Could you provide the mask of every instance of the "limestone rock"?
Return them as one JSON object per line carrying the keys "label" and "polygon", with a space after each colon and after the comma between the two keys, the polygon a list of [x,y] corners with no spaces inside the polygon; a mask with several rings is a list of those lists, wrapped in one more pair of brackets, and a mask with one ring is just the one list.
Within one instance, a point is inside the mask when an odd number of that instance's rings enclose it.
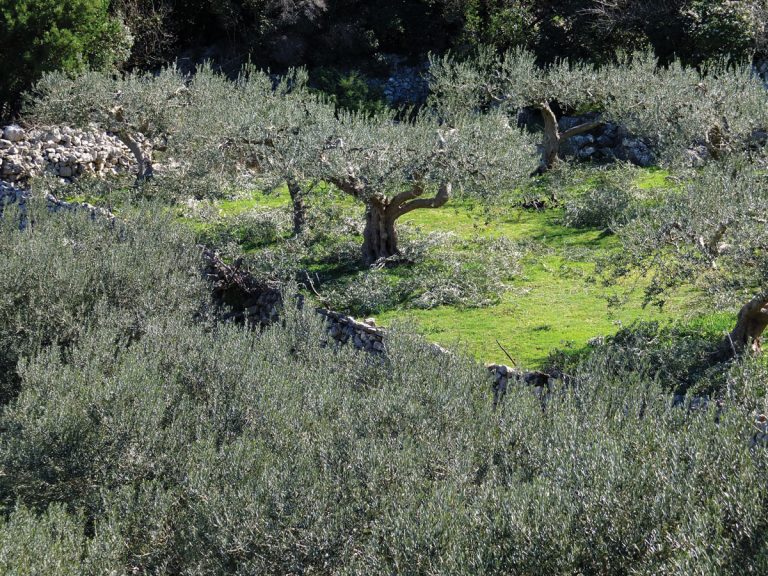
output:
{"label": "limestone rock", "polygon": [[11,125],[5,127],[3,131],[3,138],[11,142],[18,142],[24,139],[25,133],[23,129],[16,125]]}

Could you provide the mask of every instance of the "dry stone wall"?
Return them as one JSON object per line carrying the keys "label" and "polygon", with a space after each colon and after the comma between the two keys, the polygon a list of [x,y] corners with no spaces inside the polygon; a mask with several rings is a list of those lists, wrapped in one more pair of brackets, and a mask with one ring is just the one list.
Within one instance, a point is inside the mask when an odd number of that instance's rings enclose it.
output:
{"label": "dry stone wall", "polygon": [[341,344],[350,344],[356,349],[371,353],[383,353],[385,349],[385,330],[376,326],[376,322],[372,317],[361,322],[356,320],[352,317],[328,310],[318,308],[317,313],[324,317],[327,335],[334,341]]}
{"label": "dry stone wall", "polygon": [[[203,255],[205,263],[204,275],[211,284],[213,300],[228,311],[223,315],[223,320],[251,325],[266,326],[279,320],[283,303],[282,294],[278,287],[261,282],[243,268],[241,262],[228,263],[222,260],[218,253],[204,248]],[[349,316],[325,309],[317,309],[316,312],[323,317],[329,343],[334,342],[340,345],[352,345],[355,349],[378,354],[385,352],[385,330],[376,326],[374,319],[370,318],[361,322]],[[298,303],[303,306],[303,300]]]}
{"label": "dry stone wall", "polygon": [[[642,139],[629,133],[626,127],[610,122],[605,122],[600,124],[592,130],[565,140],[561,145],[560,156],[564,158],[574,158],[585,161],[608,162],[617,160],[626,161],[639,166],[646,167],[653,165],[655,158],[650,146]],[[589,113],[584,115],[572,116],[562,116],[558,121],[559,132],[564,132],[578,125],[601,120],[598,113]],[[530,130],[540,130],[542,121],[540,112],[534,108],[525,108],[520,111],[517,120],[519,127],[525,127]]]}
{"label": "dry stone wall", "polygon": [[128,172],[132,169],[134,162],[133,157],[127,147],[114,136],[103,132],[94,127],[88,131],[67,127],[40,127],[26,130],[18,125],[11,125],[3,128],[0,140],[0,179],[13,183],[24,182],[31,177],[47,173],[68,180],[84,174],[91,174],[105,176]]}
{"label": "dry stone wall", "polygon": [[[27,205],[33,196],[31,191],[17,186],[11,183],[0,180],[0,216],[2,216],[6,207],[13,205],[18,209],[20,215],[19,226],[23,229],[26,225],[26,213]],[[93,218],[98,217],[103,217],[114,221],[114,216],[108,211],[102,208],[97,207],[87,203],[73,203],[60,200],[48,192],[43,199],[49,211],[54,212],[65,210],[87,210]]]}

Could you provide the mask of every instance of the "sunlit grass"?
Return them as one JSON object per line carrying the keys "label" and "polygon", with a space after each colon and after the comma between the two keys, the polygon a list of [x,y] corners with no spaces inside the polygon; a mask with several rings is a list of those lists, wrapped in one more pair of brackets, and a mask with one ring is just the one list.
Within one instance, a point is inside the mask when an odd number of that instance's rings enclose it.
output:
{"label": "sunlit grass", "polygon": [[[594,277],[596,259],[620,248],[615,237],[599,229],[562,226],[562,209],[526,210],[516,207],[514,196],[490,207],[465,199],[454,199],[441,209],[413,211],[397,222],[418,236],[440,231],[453,234],[463,239],[503,236],[518,242],[525,248],[521,274],[515,276],[499,270],[500,277],[509,279],[509,291],[502,296],[499,304],[482,308],[464,308],[445,306],[424,310],[397,308],[381,312],[376,319],[383,326],[405,323],[431,340],[446,346],[458,345],[480,360],[499,362],[508,360],[495,341],[500,341],[521,365],[539,366],[555,348],[583,348],[592,337],[609,335],[637,320],[671,320],[696,318],[696,310],[690,305],[696,298],[691,292],[683,291],[667,301],[664,310],[643,306],[642,293],[643,279],[636,279],[636,287],[627,283],[606,287]],[[290,204],[288,189],[284,186],[268,193],[256,191],[215,203],[219,217],[226,219],[253,210],[288,208]],[[640,170],[634,185],[642,189],[671,188],[675,185],[663,169]],[[310,201],[319,204],[330,202],[351,215],[362,216],[362,206],[344,195],[315,194]],[[310,271],[343,276],[356,271],[334,270],[326,262],[307,263]],[[712,323],[720,330],[732,321],[732,315],[724,314],[695,321]],[[585,170],[583,180],[573,186],[588,189],[593,176]],[[621,304],[612,306],[608,303],[611,296],[621,296]],[[394,278],[409,271],[395,269],[389,272]]]}

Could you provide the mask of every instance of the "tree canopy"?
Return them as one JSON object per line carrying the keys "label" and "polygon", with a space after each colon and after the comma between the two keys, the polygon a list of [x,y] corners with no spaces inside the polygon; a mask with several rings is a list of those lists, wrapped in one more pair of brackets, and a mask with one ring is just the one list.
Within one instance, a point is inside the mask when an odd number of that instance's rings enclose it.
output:
{"label": "tree canopy", "polygon": [[588,110],[599,114],[598,120],[615,122],[648,141],[655,151],[661,164],[678,163],[686,157],[686,150],[698,144],[705,145],[714,157],[731,149],[743,149],[749,145],[752,132],[768,123],[765,88],[750,67],[715,62],[700,71],[683,65],[678,60],[664,65],[650,52],[632,53],[600,66],[584,62],[563,60],[544,67],[539,66],[533,53],[517,50],[500,55],[489,49],[484,49],[471,59],[434,58],[431,69],[433,93],[438,95],[443,114],[450,115],[452,110],[502,108],[514,115],[527,106],[541,110],[544,127],[540,173],[551,167],[556,161],[560,143],[570,137],[595,127],[599,123],[590,121],[560,132],[554,109],[576,112]]}
{"label": "tree canopy", "polygon": [[768,321],[768,220],[764,211],[768,201],[764,168],[750,163],[744,156],[735,156],[723,161],[710,164],[684,184],[680,192],[659,197],[650,205],[640,209],[632,220],[617,230],[624,248],[613,265],[618,274],[635,274],[638,269],[652,278],[645,295],[649,302],[662,303],[671,291],[682,286],[693,286],[716,306],[729,307],[736,303],[742,307],[737,325],[724,342],[720,354],[727,357],[743,352],[750,344],[756,351],[760,349],[760,339]]}

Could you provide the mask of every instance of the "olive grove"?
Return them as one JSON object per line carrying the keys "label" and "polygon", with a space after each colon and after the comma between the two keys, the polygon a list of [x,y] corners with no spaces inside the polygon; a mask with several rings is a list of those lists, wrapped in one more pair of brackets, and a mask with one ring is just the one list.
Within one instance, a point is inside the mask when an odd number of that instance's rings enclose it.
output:
{"label": "olive grove", "polygon": [[[153,75],[45,75],[28,116],[35,122],[90,124],[117,134],[135,155],[137,179],[111,218],[93,210],[49,211],[34,180],[22,211],[21,193],[0,197],[0,251],[7,260],[0,285],[0,574],[467,574],[768,574],[768,428],[767,363],[755,357],[768,324],[768,239],[766,150],[754,133],[768,125],[766,92],[747,70],[714,65],[699,72],[638,54],[600,68],[564,62],[540,70],[529,53],[481,54],[473,60],[434,59],[431,98],[418,110],[355,113],[337,109],[310,89],[303,69],[277,77],[247,66],[233,80],[205,65],[189,76],[172,67]],[[564,343],[533,372],[480,363],[458,347],[449,352],[383,317],[385,328],[344,318],[377,339],[367,348],[339,328],[295,293],[297,274],[325,266],[366,296],[417,266],[388,267],[412,255],[402,218],[419,210],[449,220],[448,226],[482,238],[464,243],[440,280],[439,261],[401,291],[444,282],[457,294],[466,275],[493,275],[484,290],[465,291],[476,304],[489,291],[501,292],[518,259],[517,240],[528,237],[532,264],[508,308],[496,307],[479,331],[520,321],[524,294],[538,288],[536,307],[565,317],[592,276],[588,255],[605,256],[610,280],[641,280],[648,302],[661,302],[678,287],[698,306],[740,308],[735,324],[712,354],[713,329],[704,345],[663,341],[681,333],[634,325],[575,349]],[[538,105],[544,126],[539,174],[557,167],[558,146],[593,122],[560,132],[556,110],[593,111],[647,139],[672,178],[633,197],[638,169],[583,171],[604,192],[621,191],[612,207],[622,218],[605,217],[605,208],[571,236],[558,209],[543,215],[516,208],[500,238],[473,220],[481,206],[507,210],[522,187],[548,186],[556,177],[528,179],[536,155],[535,136],[516,125],[519,110]],[[188,197],[245,200],[248,211],[263,198],[251,189],[270,190],[287,183],[292,205],[274,209],[282,219],[258,250],[230,241],[233,251],[214,254],[197,233],[206,223],[176,209]],[[344,223],[344,244],[313,233],[332,219],[313,221],[315,194],[327,194]],[[258,269],[248,269],[248,256],[269,267],[272,250],[292,264],[265,304]],[[472,319],[436,290],[423,300],[469,333]],[[108,186],[87,178],[76,182],[43,181],[59,195]],[[336,258],[307,260],[293,245],[323,244]],[[706,349],[705,378],[690,368],[685,351]],[[715,391],[715,398],[670,398],[686,377],[684,392]],[[472,200],[464,214],[437,210],[454,198]],[[258,329],[244,319],[263,304],[273,306]],[[314,295],[331,311],[336,308],[328,283]],[[226,202],[189,203],[218,217]],[[692,145],[708,150],[701,166],[688,162]],[[536,316],[524,335],[551,329]]]}
{"label": "olive grove", "polygon": [[[768,125],[768,111],[765,106],[765,91],[760,80],[749,67],[714,62],[700,71],[685,66],[676,60],[664,66],[649,52],[621,56],[618,61],[599,66],[578,62],[560,61],[541,68],[532,53],[517,50],[500,55],[482,49],[475,58],[462,61],[447,57],[433,59],[431,69],[433,93],[439,95],[443,113],[450,116],[452,110],[501,108],[514,115],[526,107],[540,110],[543,127],[540,148],[540,163],[532,175],[539,175],[551,169],[558,160],[561,146],[567,139],[595,128],[602,122],[612,121],[648,141],[661,164],[674,163],[686,158],[686,149],[698,145],[705,146],[708,154],[716,158],[733,148],[745,148],[753,131]],[[598,114],[594,119],[561,131],[555,109]]]}
{"label": "olive grove", "polygon": [[304,198],[321,179],[364,203],[367,211],[362,260],[367,264],[399,254],[395,220],[412,210],[444,206],[453,192],[489,199],[513,187],[524,171],[532,149],[526,134],[509,124],[505,114],[479,114],[471,110],[456,112],[447,123],[429,107],[404,120],[393,111],[371,115],[339,112],[306,87],[306,73],[297,70],[279,80],[246,66],[234,82],[205,66],[189,79],[171,67],[155,77],[129,75],[120,80],[93,73],[74,79],[52,74],[45,76],[36,89],[38,96],[30,116],[40,122],[75,121],[83,125],[91,122],[118,135],[136,156],[139,182],[153,176],[151,150],[159,145],[173,163],[172,179],[191,183],[216,176],[241,183],[244,173],[267,189],[286,181],[294,206],[294,233],[300,232],[305,224]]}
{"label": "olive grove", "polygon": [[[366,266],[401,257],[396,221],[414,210],[440,208],[456,193],[491,203],[515,188],[529,168],[534,149],[531,135],[515,126],[514,115],[532,105],[541,111],[544,129],[538,175],[555,166],[561,142],[608,119],[645,138],[653,147],[660,164],[683,167],[693,146],[703,147],[714,166],[691,176],[689,196],[668,195],[650,206],[621,231],[629,247],[623,256],[636,255],[637,264],[654,261],[647,269],[669,284],[692,277],[693,269],[666,270],[668,266],[708,262],[707,278],[716,272],[720,281],[709,286],[735,286],[764,295],[764,280],[751,277],[763,252],[758,171],[748,167],[747,153],[754,153],[756,132],[768,125],[765,89],[748,68],[714,64],[697,71],[673,62],[663,67],[650,53],[636,53],[600,67],[563,61],[541,69],[530,52],[517,51],[498,56],[486,50],[469,60],[432,59],[432,94],[426,106],[406,114],[390,111],[367,114],[339,111],[308,88],[306,72],[298,69],[278,79],[247,65],[233,81],[205,66],[189,77],[171,67],[154,76],[130,75],[118,78],[92,72],[74,79],[52,73],[38,84],[30,118],[43,122],[93,123],[118,135],[136,156],[138,182],[153,176],[152,151],[159,148],[166,156],[169,177],[189,190],[214,176],[236,187],[248,180],[266,189],[286,182],[293,204],[293,233],[299,235],[306,225],[305,195],[320,182],[329,183],[366,206],[361,259]],[[760,296],[744,308],[730,346],[736,354],[752,342],[756,348],[765,326],[765,299]],[[554,109],[596,111],[597,119],[560,132]],[[702,200],[713,193],[711,206]]]}
{"label": "olive grove", "polygon": [[768,97],[760,79],[747,67],[715,62],[698,71],[674,61],[663,67],[649,52],[622,56],[617,62],[598,67],[564,61],[540,70],[531,54],[517,50],[500,57],[483,51],[473,60],[461,62],[446,58],[433,61],[433,88],[440,99],[438,107],[447,119],[458,110],[504,110],[515,113],[525,106],[535,106],[542,112],[544,128],[541,163],[535,174],[546,172],[556,163],[560,144],[567,138],[594,127],[596,123],[585,123],[560,133],[551,103],[565,109],[586,109],[601,113],[599,118],[619,123],[651,144],[660,164],[683,169],[695,158],[700,163],[711,162],[701,171],[688,172],[683,194],[666,193],[636,211],[631,222],[617,230],[626,246],[614,265],[620,276],[640,269],[654,277],[648,290],[649,300],[672,287],[693,282],[707,292],[716,294],[719,304],[743,303],[736,325],[721,347],[720,356],[728,357],[744,352],[749,345],[757,352],[768,321],[768,302],[765,272],[766,232],[764,181],[761,163],[761,144],[768,121]]}

